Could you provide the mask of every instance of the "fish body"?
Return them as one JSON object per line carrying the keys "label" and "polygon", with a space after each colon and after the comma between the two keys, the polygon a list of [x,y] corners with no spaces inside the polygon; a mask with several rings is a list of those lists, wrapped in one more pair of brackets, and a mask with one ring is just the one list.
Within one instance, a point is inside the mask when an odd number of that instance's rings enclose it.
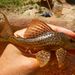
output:
{"label": "fish body", "polygon": [[[30,47],[34,49],[35,48],[42,48],[43,46],[43,50],[39,51],[35,54],[36,58],[39,60],[41,68],[42,67],[44,66],[50,61],[51,51],[56,51],[56,55],[58,63],[59,68],[64,66],[66,65],[66,61],[67,57],[66,59],[67,54],[67,50],[71,50],[71,49],[75,50],[75,39],[74,39],[71,37],[65,34],[60,32],[56,32],[51,29],[48,25],[41,21],[37,20],[32,20],[34,21],[30,23],[33,24],[28,28],[27,33],[28,34],[26,34],[28,38],[17,37],[13,35],[13,33],[9,23],[6,17],[3,13],[1,13],[4,17],[5,20],[4,27],[1,33],[0,34],[0,42],[4,42],[8,44],[9,43],[11,43],[17,46],[24,47]],[[36,35],[37,33],[37,37]],[[29,38],[30,37],[32,38]],[[47,48],[48,47],[50,48]]]}
{"label": "fish body", "polygon": [[[10,36],[7,42],[9,42],[13,44],[13,43],[18,44],[19,44],[31,47],[41,47],[48,46],[53,47],[56,51],[57,48],[61,48],[61,47],[67,50],[71,49],[75,49],[75,41],[71,41],[74,40],[74,39],[70,37],[63,33],[51,32],[46,32],[34,38],[27,38],[29,39],[25,38],[27,39],[24,38],[11,36],[11,38]],[[50,50],[52,50],[51,48]]]}
{"label": "fish body", "polygon": [[[1,41],[14,44],[15,45],[19,46],[25,48],[23,47],[37,48],[38,49],[40,47],[44,47],[44,50],[38,51],[37,52],[35,56],[36,56],[36,57],[40,62],[40,67],[42,67],[46,65],[50,60],[51,54],[50,55],[51,51],[56,51],[56,55],[58,62],[58,64],[59,68],[60,68],[66,65],[67,64],[65,64],[67,59],[66,58],[67,54],[66,56],[67,53],[66,52],[67,50],[71,50],[71,49],[75,50],[75,41],[72,40],[75,40],[71,38],[63,33],[50,32],[46,32],[46,33],[40,35],[40,36],[32,38],[27,38],[29,39],[25,38],[27,39],[24,38],[12,36],[7,38],[0,38],[0,42]],[[49,47],[49,49],[46,48]]]}

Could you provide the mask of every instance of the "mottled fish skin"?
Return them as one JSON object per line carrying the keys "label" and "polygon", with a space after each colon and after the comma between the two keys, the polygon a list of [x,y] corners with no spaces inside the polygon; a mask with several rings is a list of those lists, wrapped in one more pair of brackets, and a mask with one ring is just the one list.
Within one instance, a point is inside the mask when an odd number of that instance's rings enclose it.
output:
{"label": "mottled fish skin", "polygon": [[[9,42],[10,43],[19,45],[19,44],[23,46],[24,44],[24,46],[35,47],[39,47],[50,46],[50,48],[52,48],[54,47],[55,51],[58,47],[59,50],[59,48],[63,48],[67,50],[71,49],[75,49],[75,40],[72,40],[72,38],[63,33],[53,32],[46,32],[34,38],[30,38],[26,39],[21,37],[10,36],[9,38],[9,36],[4,38],[5,37],[0,37],[0,41],[3,42]],[[50,50],[51,50],[52,49],[50,49]]]}
{"label": "mottled fish skin", "polygon": [[59,48],[70,49],[68,48],[73,49],[75,49],[75,43],[71,43],[74,42],[70,40],[72,40],[71,37],[68,36],[63,33],[51,32],[48,32],[44,33],[38,36],[38,37],[27,39],[19,37],[13,37],[15,36],[11,37],[13,36],[9,37],[9,42],[17,44],[20,44],[25,45],[31,47],[39,47],[48,46],[52,46],[53,47],[54,45],[55,49]]}

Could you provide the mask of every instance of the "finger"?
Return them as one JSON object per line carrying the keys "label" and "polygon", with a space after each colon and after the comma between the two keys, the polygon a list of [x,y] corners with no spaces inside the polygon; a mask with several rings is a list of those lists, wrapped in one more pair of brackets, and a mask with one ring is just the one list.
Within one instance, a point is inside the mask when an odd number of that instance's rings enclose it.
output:
{"label": "finger", "polygon": [[[18,48],[11,44],[9,44],[6,48],[1,57],[1,60],[5,62],[3,63],[7,63],[8,66],[9,64],[6,62],[10,62],[10,64],[14,65],[13,66],[15,65],[11,62],[13,61],[14,62],[14,60],[17,65],[19,63],[24,66],[25,69],[26,67],[27,71],[30,67],[30,69],[34,69],[38,67],[39,65],[39,63],[35,58],[27,57],[23,55],[22,54]],[[23,68],[23,67],[22,66],[22,68]]]}
{"label": "finger", "polygon": [[21,55],[20,49],[19,51],[18,48],[17,48],[13,45],[12,44],[8,44],[3,53],[1,57],[6,57],[7,56],[11,58],[12,57],[16,56]]}
{"label": "finger", "polygon": [[[18,48],[17,49],[14,45],[10,44],[6,47],[6,48],[3,54],[0,59],[0,64],[1,66],[0,67],[3,69],[1,70],[7,73],[7,75],[20,75],[18,74],[20,73],[22,75],[26,74],[24,75],[26,75],[34,71],[39,68],[39,62],[34,58],[23,56]],[[5,70],[4,71],[4,69],[5,69]],[[12,73],[13,74],[11,74],[11,73]],[[4,75],[4,74],[3,73],[3,75]],[[6,74],[5,73],[5,75],[6,75]]]}
{"label": "finger", "polygon": [[27,74],[31,73],[38,69],[40,66],[38,61],[34,58],[30,58],[26,57],[28,58],[25,57],[23,60],[25,61],[23,62],[22,63],[22,67],[20,67],[22,73],[23,70],[26,74]]}
{"label": "finger", "polygon": [[58,32],[62,32],[70,36],[75,38],[75,33],[72,31],[65,28],[53,25],[49,24],[48,24],[53,30]]}

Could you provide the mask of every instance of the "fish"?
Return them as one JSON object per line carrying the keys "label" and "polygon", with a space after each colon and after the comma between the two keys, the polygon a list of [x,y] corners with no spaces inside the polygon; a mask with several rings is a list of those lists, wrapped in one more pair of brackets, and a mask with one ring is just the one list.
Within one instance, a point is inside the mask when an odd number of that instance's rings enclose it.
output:
{"label": "fish", "polygon": [[[24,35],[25,38],[21,37],[18,37],[14,36],[14,32],[13,34],[11,27],[7,18],[5,15],[6,14],[1,13],[4,17],[5,20],[4,27],[1,32],[0,35],[0,42],[4,42],[8,44],[10,43],[16,46],[23,47],[21,48],[25,47],[34,48],[32,49],[36,48],[37,49],[39,50],[34,54],[36,58],[39,62],[40,63],[40,67],[42,67],[46,66],[49,61],[50,61],[51,55],[51,51],[53,51],[56,55],[58,63],[58,67],[60,68],[65,67],[67,59],[67,51],[72,49],[75,50],[75,39],[71,37],[69,37],[69,36],[65,34],[60,32],[56,32],[51,29],[52,28],[47,25],[47,24],[40,20],[35,20],[37,19],[32,20],[31,23],[28,24],[30,24],[26,31]],[[38,49],[39,47],[41,50]]]}

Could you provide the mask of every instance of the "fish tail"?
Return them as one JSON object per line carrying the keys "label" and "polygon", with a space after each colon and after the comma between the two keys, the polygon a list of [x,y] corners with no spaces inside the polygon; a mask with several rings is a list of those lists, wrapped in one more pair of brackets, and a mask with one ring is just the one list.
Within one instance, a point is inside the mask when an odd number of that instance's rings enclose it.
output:
{"label": "fish tail", "polygon": [[13,35],[12,30],[10,26],[9,22],[6,16],[3,12],[0,12],[0,15],[1,13],[4,18],[3,24],[3,28],[0,34],[0,36],[6,38]]}

